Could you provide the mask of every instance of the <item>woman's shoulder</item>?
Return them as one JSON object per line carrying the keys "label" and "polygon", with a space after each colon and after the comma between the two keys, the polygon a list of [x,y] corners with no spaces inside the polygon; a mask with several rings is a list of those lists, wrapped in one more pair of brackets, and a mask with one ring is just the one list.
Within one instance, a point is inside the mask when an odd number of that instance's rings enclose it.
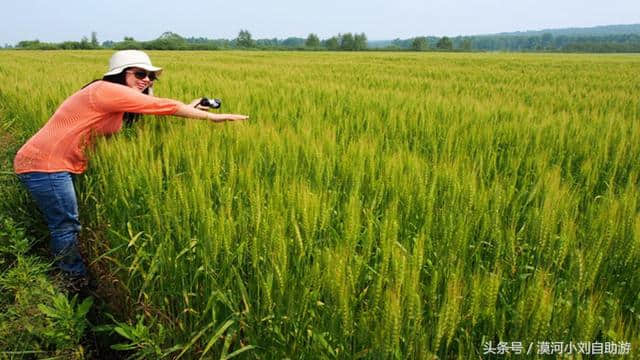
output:
{"label": "woman's shoulder", "polygon": [[98,80],[86,87],[93,93],[102,96],[122,96],[129,97],[136,94],[134,90],[124,85],[102,80]]}
{"label": "woman's shoulder", "polygon": [[122,101],[131,97],[130,89],[123,85],[102,80],[95,80],[80,91],[84,92],[92,106],[96,111],[107,112],[113,112],[112,106],[109,103]]}
{"label": "woman's shoulder", "polygon": [[96,80],[88,85],[87,88],[96,88],[114,90],[116,91],[126,89],[127,87],[123,85],[99,79],[100,80]]}

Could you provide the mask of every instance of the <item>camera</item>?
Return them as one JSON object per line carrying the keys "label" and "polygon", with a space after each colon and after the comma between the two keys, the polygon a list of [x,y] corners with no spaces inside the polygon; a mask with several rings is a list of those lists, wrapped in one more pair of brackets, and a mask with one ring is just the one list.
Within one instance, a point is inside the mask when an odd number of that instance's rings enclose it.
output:
{"label": "camera", "polygon": [[210,99],[206,97],[203,97],[200,101],[199,105],[206,107],[212,108],[216,109],[221,107],[222,100],[220,99]]}

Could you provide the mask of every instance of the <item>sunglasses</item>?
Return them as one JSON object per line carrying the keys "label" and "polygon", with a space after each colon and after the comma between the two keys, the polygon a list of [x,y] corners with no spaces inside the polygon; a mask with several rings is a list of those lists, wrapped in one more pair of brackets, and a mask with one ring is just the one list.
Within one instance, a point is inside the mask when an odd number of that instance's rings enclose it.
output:
{"label": "sunglasses", "polygon": [[147,77],[148,77],[150,81],[154,81],[158,78],[155,72],[149,71],[151,72],[148,72],[144,70],[138,70],[134,71],[128,71],[126,72],[132,73],[137,79],[142,80]]}

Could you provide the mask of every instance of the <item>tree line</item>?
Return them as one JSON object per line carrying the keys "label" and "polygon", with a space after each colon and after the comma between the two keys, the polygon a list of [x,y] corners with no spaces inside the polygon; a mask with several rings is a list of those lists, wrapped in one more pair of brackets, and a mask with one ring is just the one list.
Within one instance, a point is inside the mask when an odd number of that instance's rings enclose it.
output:
{"label": "tree line", "polygon": [[403,51],[477,51],[588,52],[640,52],[640,34],[615,34],[595,36],[577,35],[554,35],[550,32],[533,35],[519,35],[507,34],[447,37],[420,36],[408,39],[400,39],[380,41],[369,41],[364,33],[349,33],[339,34],[322,40],[313,32],[305,38],[291,37],[284,39],[254,39],[248,30],[241,30],[235,39],[211,39],[200,37],[192,37],[186,38],[172,32],[166,32],[156,39],[148,41],[139,41],[127,36],[121,41],[98,41],[96,32],[92,32],[90,38],[84,37],[79,41],[67,41],[59,43],[50,43],[33,40],[20,41],[16,46],[5,45],[5,48],[40,50],[100,49],[189,50],[261,49],[266,50],[321,50],[344,51],[382,50]]}
{"label": "tree line", "polygon": [[323,40],[313,33],[309,34],[307,38],[290,37],[285,39],[254,39],[248,30],[241,30],[235,39],[211,39],[199,37],[186,38],[172,32],[166,32],[156,39],[148,41],[139,41],[131,37],[126,37],[121,41],[117,42],[111,41],[98,42],[96,32],[92,33],[91,40],[84,36],[81,41],[67,41],[59,43],[50,43],[33,40],[20,41],[16,46],[5,45],[6,48],[38,50],[95,49],[101,48],[118,50],[129,49],[160,50],[209,50],[242,49],[324,50],[347,51],[358,51],[367,49],[367,36],[363,33],[349,33],[339,34]]}
{"label": "tree line", "polygon": [[581,52],[604,53],[623,53],[640,52],[640,34],[628,34],[597,36],[584,36],[580,35],[572,36],[565,35],[553,36],[550,32],[538,35],[521,36],[517,35],[494,35],[446,37],[418,37],[410,39],[398,39],[387,41],[372,42],[369,46],[380,49],[387,49],[423,51],[434,50],[465,51],[500,51],[523,52]]}

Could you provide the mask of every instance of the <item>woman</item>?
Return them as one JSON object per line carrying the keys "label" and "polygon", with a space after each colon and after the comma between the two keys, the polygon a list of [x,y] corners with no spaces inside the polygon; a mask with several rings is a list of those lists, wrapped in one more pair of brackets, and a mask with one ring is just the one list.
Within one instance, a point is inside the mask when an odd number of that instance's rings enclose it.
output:
{"label": "woman", "polygon": [[78,218],[77,202],[71,174],[82,174],[88,165],[84,150],[96,136],[113,134],[121,129],[123,120],[132,121],[139,114],[173,115],[190,118],[210,120],[215,122],[245,120],[248,116],[232,114],[214,114],[201,110],[197,100],[188,105],[175,100],[151,96],[153,83],[163,69],[152,65],[150,59],[144,52],[135,50],[118,51],[110,58],[109,69],[102,79],[92,82],[65,100],[45,125],[19,149],[14,161],[14,170],[28,190],[46,219],[51,236],[50,244],[58,267],[75,281],[86,284],[87,272],[77,248],[77,236],[81,228]]}

